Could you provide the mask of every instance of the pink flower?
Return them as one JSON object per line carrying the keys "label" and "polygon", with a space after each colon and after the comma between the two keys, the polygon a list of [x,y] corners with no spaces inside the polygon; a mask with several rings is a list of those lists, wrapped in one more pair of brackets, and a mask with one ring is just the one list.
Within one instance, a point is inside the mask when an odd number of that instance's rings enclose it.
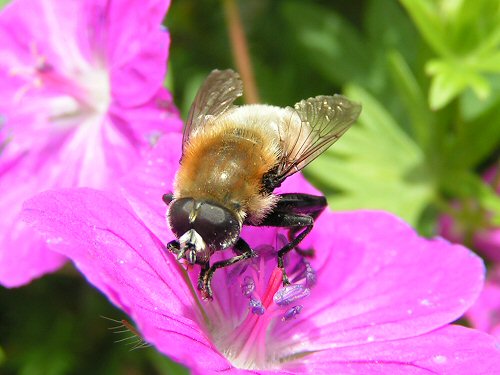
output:
{"label": "pink flower", "polygon": [[[445,238],[457,243],[462,243],[470,246],[487,259],[500,264],[500,227],[491,223],[491,214],[480,207],[478,202],[473,200],[469,200],[464,202],[455,202],[452,207],[454,215],[444,215],[439,218],[439,233]],[[487,170],[484,175],[484,179],[500,196],[500,170],[497,165]]]}
{"label": "pink flower", "polygon": [[[252,228],[244,230],[243,235],[259,253],[259,257],[216,272],[213,283],[214,301],[200,301],[190,278],[195,278],[196,271],[187,273],[165,248],[164,243],[173,237],[166,228],[161,195],[171,187],[174,161],[179,157],[180,136],[171,135],[162,139],[138,175],[142,183],[132,189],[126,183],[124,192],[136,211],[120,196],[90,189],[70,189],[42,193],[25,203],[24,218],[45,236],[53,249],[69,257],[89,280],[134,319],[145,339],[165,354],[191,368],[193,374],[290,374],[295,373],[336,374],[356,373],[371,374],[471,374],[492,374],[500,368],[500,344],[491,336],[468,328],[448,324],[461,316],[478,296],[483,284],[484,266],[481,259],[465,248],[442,240],[430,240],[419,237],[409,226],[390,214],[379,212],[322,213],[306,244],[314,248],[317,256],[308,263],[293,255],[288,258],[287,270],[293,281],[292,287],[282,290],[272,246],[280,240],[275,229]],[[288,181],[285,191],[313,190],[299,176]]]}
{"label": "pink flower", "polygon": [[489,270],[487,279],[485,286],[477,300],[471,308],[467,311],[466,316],[473,327],[477,329],[491,334],[500,339],[500,267],[496,266]]}
{"label": "pink flower", "polygon": [[21,285],[45,273],[57,269],[66,259],[61,255],[48,251],[45,242],[40,240],[17,218],[23,201],[38,192],[56,187],[87,186],[110,189],[116,186],[115,180],[133,167],[159,135],[167,131],[179,130],[181,125],[168,92],[162,88],[169,45],[169,34],[160,26],[169,4],[168,0],[115,1],[97,0],[74,1],[60,0],[14,0],[0,13],[0,90],[2,99],[0,103],[0,190],[2,194],[0,205],[0,283],[9,287]]}

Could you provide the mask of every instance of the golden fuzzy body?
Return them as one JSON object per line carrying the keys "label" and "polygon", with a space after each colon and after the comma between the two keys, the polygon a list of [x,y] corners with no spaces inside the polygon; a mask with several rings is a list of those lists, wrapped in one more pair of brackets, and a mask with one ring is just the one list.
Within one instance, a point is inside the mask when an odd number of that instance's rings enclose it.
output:
{"label": "golden fuzzy body", "polygon": [[276,166],[283,151],[278,136],[278,130],[282,122],[290,119],[290,114],[287,110],[276,107],[260,105],[241,106],[217,118],[205,126],[205,130],[191,137],[185,147],[181,165],[176,177],[174,194],[175,198],[189,197],[198,200],[212,201],[221,204],[235,213],[241,224],[245,219],[254,224],[258,224],[262,219],[274,206],[278,198],[272,194],[262,192],[262,182],[264,174]]}

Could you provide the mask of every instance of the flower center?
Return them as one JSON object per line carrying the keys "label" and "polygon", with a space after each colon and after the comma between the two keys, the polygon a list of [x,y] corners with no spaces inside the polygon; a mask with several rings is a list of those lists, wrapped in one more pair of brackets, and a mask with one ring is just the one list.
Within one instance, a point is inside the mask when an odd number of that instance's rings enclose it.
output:
{"label": "flower center", "polygon": [[[292,332],[285,327],[301,313],[304,299],[310,294],[310,288],[315,284],[315,272],[303,258],[297,255],[286,265],[287,273],[292,284],[283,287],[283,275],[281,270],[276,267],[276,254],[268,251],[263,253],[261,248],[259,257],[220,274],[214,289],[214,301],[206,303],[206,312],[211,324],[210,331],[217,347],[237,368],[260,369],[278,367],[280,363],[291,357],[290,352],[283,349],[292,349],[295,343]],[[223,293],[224,289],[218,288],[224,284],[227,293]],[[285,328],[286,334],[282,334]]]}
{"label": "flower center", "polygon": [[111,89],[108,71],[102,67],[95,67],[87,71],[83,76],[80,82],[86,94],[85,99],[85,103],[99,113],[105,113],[108,109],[111,102]]}
{"label": "flower center", "polygon": [[48,61],[47,57],[39,53],[36,45],[32,42],[31,49],[33,60],[32,65],[12,68],[9,73],[14,76],[22,77],[26,83],[18,89],[13,100],[21,101],[28,93],[39,90],[44,90],[44,94],[47,99],[49,115],[52,119],[64,120],[71,117],[94,113],[101,114],[106,112],[111,102],[111,92],[109,74],[102,64],[91,65],[87,62],[72,65],[68,64],[64,67],[57,68]]}

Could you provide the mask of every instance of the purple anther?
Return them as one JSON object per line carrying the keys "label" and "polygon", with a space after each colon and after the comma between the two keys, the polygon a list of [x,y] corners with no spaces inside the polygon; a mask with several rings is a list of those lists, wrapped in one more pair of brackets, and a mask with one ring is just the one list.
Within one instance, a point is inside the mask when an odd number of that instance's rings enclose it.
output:
{"label": "purple anther", "polygon": [[253,292],[255,289],[255,284],[254,279],[250,276],[245,276],[242,285],[241,283],[241,288],[242,292],[245,297],[250,297]]}
{"label": "purple anther", "polygon": [[251,312],[254,314],[259,315],[259,316],[264,314],[265,310],[264,306],[262,305],[261,301],[253,298],[251,298],[249,304],[250,309],[251,307]]}
{"label": "purple anther", "polygon": [[296,306],[295,306],[290,309],[283,315],[282,320],[285,321],[292,320],[290,319],[296,318],[296,317],[301,311],[303,307],[302,305],[298,305]]}
{"label": "purple anther", "polygon": [[282,288],[277,291],[273,298],[274,302],[279,306],[286,306],[291,304],[300,299],[307,297],[310,293],[310,289],[300,284],[291,284],[293,285],[288,285]]}
{"label": "purple anther", "polygon": [[311,288],[317,283],[317,276],[316,271],[311,267],[312,266],[308,263],[305,264],[306,269],[305,274],[305,283],[306,287]]}

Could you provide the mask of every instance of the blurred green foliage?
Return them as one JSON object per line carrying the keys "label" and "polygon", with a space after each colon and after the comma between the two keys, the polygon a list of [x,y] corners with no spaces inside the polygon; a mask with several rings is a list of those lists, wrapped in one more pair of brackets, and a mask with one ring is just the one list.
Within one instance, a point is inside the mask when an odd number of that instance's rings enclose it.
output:
{"label": "blurred green foliage", "polygon": [[[434,234],[437,215],[450,210],[452,200],[476,200],[481,208],[493,213],[492,220],[500,224],[500,199],[480,177],[481,172],[500,158],[500,2],[496,0],[374,0],[343,2],[320,1],[260,1],[238,2],[247,37],[257,85],[264,103],[285,106],[311,96],[341,92],[364,105],[359,121],[340,141],[306,170],[307,176],[326,193],[333,210],[368,208],[389,210],[404,218],[425,234]],[[0,290],[0,374],[175,374],[187,372],[149,348],[131,351],[125,344],[113,344],[117,337],[108,329],[115,324],[99,317],[104,316],[120,320],[122,315],[75,273],[64,272],[44,278],[17,290]],[[211,69],[235,68],[222,1],[174,0],[166,21],[172,37],[168,84],[184,117],[198,87]]]}
{"label": "blurred green foliage", "polygon": [[[500,63],[500,2],[493,0],[482,0],[475,2],[452,0],[374,0],[350,2],[331,2],[277,1],[239,2],[258,85],[263,102],[278,105],[290,105],[303,98],[340,91],[363,104],[363,111],[359,121],[337,144],[306,169],[306,175],[326,193],[333,210],[367,208],[389,210],[404,218],[424,233],[433,235],[436,215],[449,209],[450,198],[478,199],[482,207],[495,213],[492,220],[499,221],[500,198],[478,176],[479,171],[499,158],[500,134]],[[223,10],[219,3],[182,1],[174,4],[167,22],[172,33],[173,45],[170,70],[176,100],[185,116],[199,84],[211,69],[233,67]],[[188,44],[193,48],[175,50],[176,42],[179,47]],[[196,29],[200,31],[193,35],[186,31]],[[171,16],[175,11],[185,17]],[[196,47],[189,44],[196,39]]]}

